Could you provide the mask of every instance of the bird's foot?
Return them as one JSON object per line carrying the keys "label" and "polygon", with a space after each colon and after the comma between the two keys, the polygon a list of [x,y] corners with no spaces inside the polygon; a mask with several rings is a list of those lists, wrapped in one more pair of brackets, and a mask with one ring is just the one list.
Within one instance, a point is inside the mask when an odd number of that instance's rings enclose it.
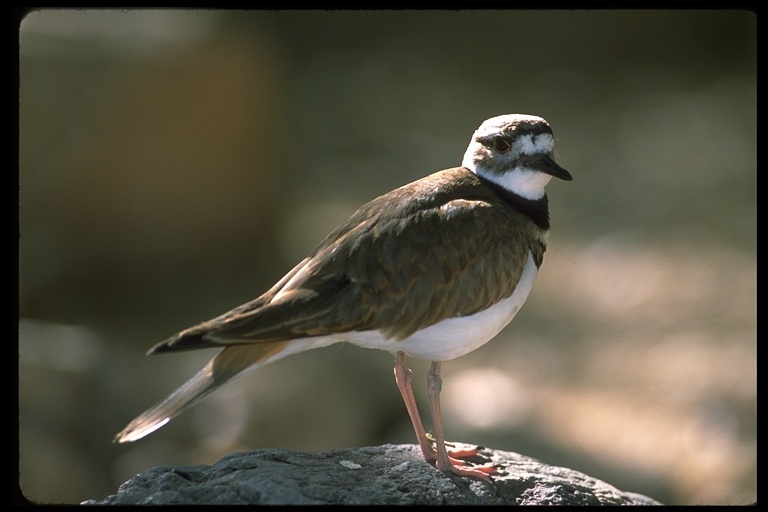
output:
{"label": "bird's foot", "polygon": [[[497,476],[501,473],[497,467],[489,464],[485,465],[456,465],[451,462],[457,459],[450,459],[450,463],[446,465],[441,464],[439,460],[437,461],[436,466],[440,471],[452,473],[461,476],[468,476],[477,478],[491,483],[493,476]],[[462,460],[463,464],[469,464],[463,461]]]}
{"label": "bird's foot", "polygon": [[436,440],[430,433],[426,433],[426,437],[433,444],[433,449],[430,454],[424,454],[427,461],[434,464],[440,470],[444,472],[448,472],[462,476],[472,476],[487,481],[491,481],[491,477],[499,475],[501,472],[497,466],[490,463],[490,457],[483,453],[484,448],[480,446],[466,447],[459,448],[456,443],[449,442],[445,442],[446,449],[448,457],[446,461],[441,461],[437,449],[435,448]]}
{"label": "bird's foot", "polygon": [[[463,447],[459,448],[457,443],[445,441],[446,450],[450,458],[455,462],[461,465],[472,464],[479,464],[486,463],[492,459],[483,453],[484,447],[476,445],[465,445],[462,443]],[[436,453],[436,439],[432,434],[427,432],[426,436]]]}

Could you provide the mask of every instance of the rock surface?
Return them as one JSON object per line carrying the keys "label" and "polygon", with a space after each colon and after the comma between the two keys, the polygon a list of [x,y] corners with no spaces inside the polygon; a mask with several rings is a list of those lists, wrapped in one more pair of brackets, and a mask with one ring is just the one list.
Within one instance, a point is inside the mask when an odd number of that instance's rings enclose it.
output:
{"label": "rock surface", "polygon": [[290,504],[313,505],[334,504],[359,505],[661,505],[654,500],[638,494],[621,491],[606,483],[570,469],[546,465],[534,459],[513,453],[487,449],[483,451],[484,462],[490,462],[501,468],[502,474],[490,482],[444,474],[424,461],[416,445],[385,445],[373,447],[307,452],[273,449],[230,454],[211,466],[157,467],[146,470],[121,485],[117,493],[102,500],[87,500],[83,505],[176,504],[250,504],[267,505]]}

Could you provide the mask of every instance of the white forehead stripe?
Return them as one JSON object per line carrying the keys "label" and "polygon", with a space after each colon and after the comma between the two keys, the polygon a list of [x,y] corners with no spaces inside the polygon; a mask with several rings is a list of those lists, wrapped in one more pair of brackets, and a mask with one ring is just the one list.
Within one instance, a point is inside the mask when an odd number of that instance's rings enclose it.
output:
{"label": "white forehead stripe", "polygon": [[526,135],[518,139],[519,149],[519,153],[528,155],[535,154],[547,154],[551,152],[554,146],[554,140],[551,134],[543,133],[545,134],[531,135]]}

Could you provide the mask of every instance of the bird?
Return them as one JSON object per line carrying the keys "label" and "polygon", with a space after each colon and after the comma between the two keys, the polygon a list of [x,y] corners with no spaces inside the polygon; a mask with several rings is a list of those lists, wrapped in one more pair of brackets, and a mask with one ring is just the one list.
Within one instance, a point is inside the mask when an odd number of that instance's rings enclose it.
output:
{"label": "bird", "polygon": [[[482,448],[455,449],[446,444],[440,404],[442,362],[458,358],[488,343],[512,320],[527,299],[543,260],[551,227],[545,187],[553,177],[571,182],[571,174],[554,161],[554,135],[547,120],[531,114],[507,114],[486,119],[473,133],[460,166],[439,171],[395,189],[364,204],[323,239],[312,252],[262,295],[215,318],[181,331],[150,348],[147,355],[203,348],[222,348],[203,368],[166,398],[130,422],[113,440],[118,443],[133,442],[159,429],[184,410],[197,403],[237,377],[290,355],[342,342],[390,352],[395,358],[394,375],[424,459],[442,472],[489,481],[500,472],[494,465],[469,462]],[[428,435],[421,419],[412,387],[412,373],[407,364],[407,357],[428,360],[427,391],[434,432]]]}

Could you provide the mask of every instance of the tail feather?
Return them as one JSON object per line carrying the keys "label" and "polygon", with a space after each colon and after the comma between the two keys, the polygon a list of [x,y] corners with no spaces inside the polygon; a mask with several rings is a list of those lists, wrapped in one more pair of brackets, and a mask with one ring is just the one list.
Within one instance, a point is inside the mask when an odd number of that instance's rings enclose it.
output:
{"label": "tail feather", "polygon": [[190,379],[163,400],[137,417],[115,436],[114,442],[119,443],[132,442],[142,438],[160,428],[184,410],[196,404],[233,379],[246,371],[264,364],[285,349],[287,342],[277,342],[249,345],[234,345],[226,347]]}

